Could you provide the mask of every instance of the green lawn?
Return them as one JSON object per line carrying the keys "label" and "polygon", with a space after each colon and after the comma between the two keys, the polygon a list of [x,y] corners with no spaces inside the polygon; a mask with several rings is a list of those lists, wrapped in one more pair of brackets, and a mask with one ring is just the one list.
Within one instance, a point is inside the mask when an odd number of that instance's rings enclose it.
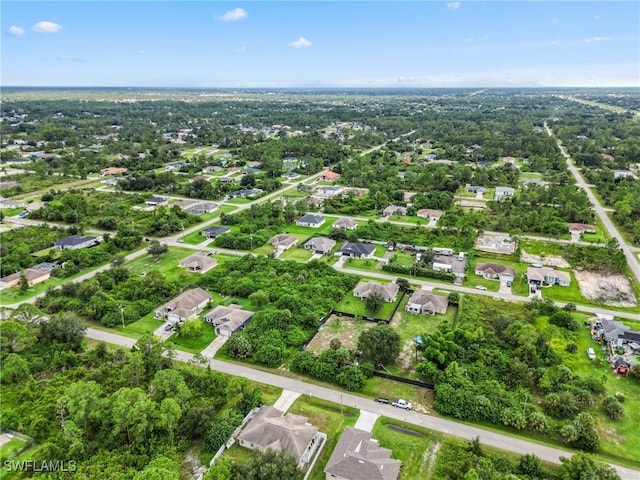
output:
{"label": "green lawn", "polygon": [[578,304],[590,304],[595,305],[596,303],[588,300],[583,297],[579,289],[578,284],[571,270],[569,269],[558,269],[556,270],[569,272],[571,276],[571,284],[568,286],[562,286],[556,285],[549,287],[542,287],[542,294],[543,298],[549,298],[557,301],[566,302],[570,302]]}
{"label": "green lawn", "polygon": [[414,265],[415,261],[415,257],[413,255],[399,251],[395,251],[393,255],[390,259],[390,262],[394,263],[398,263],[402,265],[410,267]]}
{"label": "green lawn", "polygon": [[202,325],[201,330],[201,334],[193,338],[188,338],[182,337],[177,334],[172,335],[165,343],[172,346],[176,349],[196,354],[200,352],[213,341],[216,337],[215,331],[213,326],[205,322],[201,319],[199,319]]}
{"label": "green lawn", "polygon": [[373,314],[365,309],[365,305],[364,301],[358,298],[354,297],[352,292],[349,292],[337,306],[336,304],[335,310],[338,311],[366,317],[385,318],[383,319],[389,318],[395,307],[395,303],[389,303],[385,302],[381,310]]}
{"label": "green lawn", "polygon": [[519,242],[520,247],[528,253],[533,255],[552,256],[561,256],[563,247],[561,244],[549,242],[544,242],[536,240],[526,239],[521,239]]}
{"label": "green lawn", "polygon": [[338,219],[335,217],[331,217],[323,215],[326,221],[318,228],[299,226],[295,222],[283,228],[283,233],[298,234],[304,235],[306,239],[307,238],[321,234],[327,234],[331,231],[333,223]]}
{"label": "green lawn", "polygon": [[5,460],[9,460],[13,458],[18,452],[26,446],[29,442],[18,437],[14,437],[6,443],[0,447],[0,462],[4,462]]}
{"label": "green lawn", "polygon": [[[438,438],[432,432],[423,428],[393,420],[386,417],[380,417],[376,422],[372,431],[372,438],[378,441],[381,447],[387,448],[392,451],[392,458],[402,461],[400,480],[412,480],[420,478],[429,478],[430,473],[430,457],[429,452]],[[394,427],[410,430],[405,432],[392,429]]]}
{"label": "green lawn", "polygon": [[354,426],[360,413],[358,409],[338,405],[319,398],[301,395],[287,412],[290,413],[304,416],[308,418],[309,423],[316,427],[322,432],[327,434],[327,441],[323,448],[309,477],[310,480],[325,480],[325,475],[323,471],[330,456],[345,426]]}
{"label": "green lawn", "polygon": [[351,268],[368,271],[375,271],[376,269],[377,261],[372,259],[360,259],[348,258],[344,263],[344,268]]}
{"label": "green lawn", "polygon": [[389,218],[389,221],[396,222],[406,223],[410,223],[418,225],[426,225],[430,222],[427,219],[415,216],[410,216],[394,215]]}
{"label": "green lawn", "polygon": [[293,247],[283,253],[280,258],[284,259],[297,261],[302,262],[306,262],[314,254],[309,250],[302,248]]}
{"label": "green lawn", "polygon": [[161,256],[158,262],[153,257],[148,254],[138,258],[127,264],[127,266],[133,274],[140,274],[143,272],[149,273],[152,271],[158,271],[164,275],[169,281],[179,281],[183,283],[188,280],[196,280],[201,274],[191,273],[178,266],[179,261],[197,252],[191,249],[174,247],[169,247],[169,251]]}
{"label": "green lawn", "polygon": [[201,231],[208,227],[203,227],[203,228],[184,236],[180,238],[184,243],[188,244],[195,245],[208,241],[208,239],[201,234]]}

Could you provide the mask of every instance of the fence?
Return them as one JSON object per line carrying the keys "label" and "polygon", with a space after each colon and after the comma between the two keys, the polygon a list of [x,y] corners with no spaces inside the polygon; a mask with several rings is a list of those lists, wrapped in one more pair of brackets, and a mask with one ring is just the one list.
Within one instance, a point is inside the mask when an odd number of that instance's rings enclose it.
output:
{"label": "fence", "polygon": [[385,373],[378,371],[374,371],[373,374],[375,376],[403,383],[412,385],[431,390],[435,389],[435,385],[424,381],[415,380],[397,376]]}

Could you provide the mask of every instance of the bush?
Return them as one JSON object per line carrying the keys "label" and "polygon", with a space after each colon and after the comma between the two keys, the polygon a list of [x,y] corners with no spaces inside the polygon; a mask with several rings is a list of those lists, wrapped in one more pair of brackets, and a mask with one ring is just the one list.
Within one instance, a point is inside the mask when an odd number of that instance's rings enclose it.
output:
{"label": "bush", "polygon": [[455,275],[451,273],[436,271],[428,268],[413,266],[407,266],[396,263],[391,263],[383,265],[382,270],[393,273],[397,273],[441,280],[452,282],[456,279]]}
{"label": "bush", "polygon": [[566,346],[566,351],[570,353],[574,353],[577,352],[578,348],[577,344],[573,343],[568,343]]}
{"label": "bush", "polygon": [[620,420],[624,415],[624,408],[615,396],[608,396],[602,400],[602,406],[609,417],[614,420]]}

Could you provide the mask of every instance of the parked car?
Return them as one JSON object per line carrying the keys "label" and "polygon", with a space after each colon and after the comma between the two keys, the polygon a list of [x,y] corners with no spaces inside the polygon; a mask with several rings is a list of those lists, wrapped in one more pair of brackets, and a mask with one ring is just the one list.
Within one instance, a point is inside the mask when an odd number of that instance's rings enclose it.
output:
{"label": "parked car", "polygon": [[173,324],[169,323],[165,326],[165,331],[169,331],[173,329]]}
{"label": "parked car", "polygon": [[475,288],[479,290],[483,290],[486,291],[487,289],[486,287],[481,285],[477,285]]}
{"label": "parked car", "polygon": [[383,404],[387,404],[391,403],[389,399],[384,397],[379,397],[374,400],[377,402]]}
{"label": "parked car", "polygon": [[395,407],[402,408],[407,410],[411,410],[412,406],[411,402],[401,399],[395,398],[397,399],[393,399],[392,404]]}
{"label": "parked car", "polygon": [[589,359],[594,360],[596,359],[596,355],[594,349],[592,348],[588,348],[587,353]]}

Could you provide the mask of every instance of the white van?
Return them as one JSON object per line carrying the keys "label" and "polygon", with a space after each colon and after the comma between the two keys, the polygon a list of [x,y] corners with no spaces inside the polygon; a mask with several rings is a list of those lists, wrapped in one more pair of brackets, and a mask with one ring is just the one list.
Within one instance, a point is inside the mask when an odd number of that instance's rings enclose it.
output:
{"label": "white van", "polygon": [[589,359],[594,360],[596,359],[596,355],[594,349],[592,348],[588,348],[587,353]]}

